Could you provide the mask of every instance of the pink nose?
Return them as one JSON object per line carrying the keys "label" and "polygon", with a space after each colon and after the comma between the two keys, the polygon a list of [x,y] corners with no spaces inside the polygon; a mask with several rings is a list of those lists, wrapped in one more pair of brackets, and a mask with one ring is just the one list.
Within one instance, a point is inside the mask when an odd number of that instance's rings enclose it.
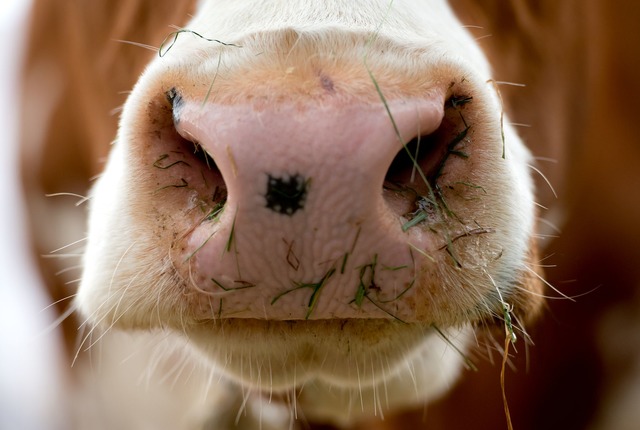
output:
{"label": "pink nose", "polygon": [[[216,303],[217,317],[285,319],[366,318],[409,315],[411,306],[394,299],[410,288],[415,277],[415,258],[408,244],[402,216],[411,210],[411,205],[384,184],[396,178],[415,177],[415,190],[429,187],[419,178],[436,167],[439,160],[422,160],[420,167],[394,168],[397,157],[408,149],[405,143],[433,132],[440,126],[444,113],[444,95],[438,94],[426,99],[398,101],[375,104],[320,102],[263,106],[255,104],[218,105],[186,100],[172,93],[175,127],[183,137],[197,143],[207,154],[207,169],[220,172],[209,185],[216,204],[208,217],[185,238],[184,271],[199,292]],[[381,305],[393,302],[393,310]],[[202,308],[212,312],[210,303]]]}

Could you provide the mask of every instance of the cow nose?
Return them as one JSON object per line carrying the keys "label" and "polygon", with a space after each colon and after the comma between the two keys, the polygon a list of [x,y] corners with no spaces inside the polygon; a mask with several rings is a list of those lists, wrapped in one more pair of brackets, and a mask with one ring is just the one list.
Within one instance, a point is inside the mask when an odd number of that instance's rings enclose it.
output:
{"label": "cow nose", "polygon": [[[384,101],[378,103],[313,101],[275,104],[208,104],[182,97],[176,89],[167,94],[172,105],[175,129],[201,153],[201,167],[211,198],[206,216],[182,238],[183,272],[198,292],[220,302],[216,316],[279,319],[388,317],[375,306],[367,310],[365,303],[369,290],[376,289],[380,300],[391,299],[410,287],[415,276],[411,251],[403,237],[404,215],[414,210],[419,195],[428,195],[428,178],[437,172],[442,148],[428,138],[441,126],[444,114],[445,96],[440,91],[419,99]],[[421,155],[416,157],[416,145],[422,145]],[[400,195],[411,188],[412,198]]]}

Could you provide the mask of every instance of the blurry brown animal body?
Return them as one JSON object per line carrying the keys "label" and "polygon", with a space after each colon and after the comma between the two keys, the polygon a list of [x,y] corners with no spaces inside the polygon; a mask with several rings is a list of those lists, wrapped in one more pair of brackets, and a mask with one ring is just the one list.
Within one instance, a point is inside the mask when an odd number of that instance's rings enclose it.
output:
{"label": "blurry brown animal body", "polygon": [[[517,371],[506,373],[506,391],[514,428],[633,428],[640,420],[634,406],[634,381],[640,380],[640,342],[637,338],[640,276],[637,266],[640,210],[638,195],[640,175],[634,167],[640,151],[634,128],[637,111],[632,103],[639,94],[637,47],[628,33],[640,16],[629,1],[614,7],[603,2],[485,2],[481,4],[456,0],[451,5],[489,59],[506,113],[534,157],[539,221],[537,228],[542,251],[535,264],[545,268],[546,280],[563,294],[550,287],[543,294],[554,297],[548,301],[540,324],[526,327],[534,345],[518,342],[512,360]],[[44,194],[67,193],[87,195],[92,177],[99,174],[117,131],[118,110],[143,69],[157,53],[119,40],[158,47],[172,30],[169,25],[185,26],[196,7],[188,2],[163,5],[140,1],[119,4],[35,2],[23,87],[23,176],[30,209],[31,232],[40,255],[84,237],[85,209],[75,207],[69,196],[43,198]],[[405,428],[409,425],[430,428],[502,428],[506,426],[500,383],[500,352],[496,352],[492,336],[480,337],[480,347],[471,353],[479,372],[464,371],[459,383],[437,403],[413,406],[414,412],[398,412],[372,421],[382,428]],[[76,277],[54,274],[77,263],[68,259],[41,259],[42,273],[55,301],[75,292],[64,283]],[[244,406],[197,394],[202,403],[188,412],[196,422],[208,407],[229,407],[233,416]],[[210,377],[195,364],[193,380],[176,371],[160,383],[188,392],[198,377]],[[135,350],[152,349],[153,379],[169,364],[157,365],[158,340],[139,342]],[[76,320],[65,325],[71,361],[77,351]],[[89,387],[103,394],[85,397],[98,418],[106,414],[96,400],[113,392]],[[126,414],[140,424],[152,420],[152,411],[132,407]],[[83,371],[84,353],[77,367],[79,392],[96,382]],[[123,343],[105,338],[102,353],[91,347],[94,358],[104,354],[104,362],[114,358],[105,349]],[[103,364],[110,372],[126,374],[125,366]],[[335,81],[324,79],[322,88],[333,90]],[[118,402],[106,401],[104,407],[119,410]],[[178,404],[165,413],[181,413]],[[554,189],[537,173],[539,169]],[[145,356],[137,366],[145,367]]]}

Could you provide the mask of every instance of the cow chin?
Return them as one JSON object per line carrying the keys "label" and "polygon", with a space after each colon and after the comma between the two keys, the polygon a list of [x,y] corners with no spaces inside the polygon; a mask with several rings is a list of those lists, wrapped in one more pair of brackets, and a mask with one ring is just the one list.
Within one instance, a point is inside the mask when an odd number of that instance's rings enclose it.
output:
{"label": "cow chin", "polygon": [[[96,325],[129,329],[169,329],[186,337],[218,367],[244,384],[264,390],[285,390],[311,382],[360,389],[419,376],[421,387],[411,398],[421,402],[442,392],[457,374],[474,327],[516,314],[521,319],[534,314],[539,305],[540,282],[531,263],[535,262],[533,193],[528,171],[529,154],[504,117],[500,100],[485,63],[471,39],[446,9],[444,23],[419,13],[430,26],[411,26],[413,18],[390,11],[388,21],[410,21],[386,31],[348,30],[338,25],[319,29],[316,22],[242,33],[229,30],[224,16],[216,16],[205,4],[190,26],[196,33],[177,33],[145,73],[125,106],[119,133],[105,171],[92,191],[89,235],[82,283],[76,300],[81,311]],[[224,42],[204,40],[205,24],[228,35]]]}
{"label": "cow chin", "polygon": [[[184,333],[196,347],[216,364],[224,363],[224,371],[245,385],[269,392],[280,392],[315,381],[350,389],[374,386],[391,377],[408,372],[417,363],[418,367],[433,366],[427,386],[421,388],[423,392],[441,391],[438,380],[448,381],[463,361],[463,357],[452,350],[450,342],[464,349],[469,338],[470,328],[444,330],[441,335],[431,327],[419,324],[403,325],[381,320],[271,321],[244,319],[220,321],[216,327],[190,328]],[[454,365],[442,375],[438,373],[448,366],[435,365],[445,354]],[[415,357],[418,350],[422,351],[418,361]],[[244,357],[240,361],[232,357]]]}

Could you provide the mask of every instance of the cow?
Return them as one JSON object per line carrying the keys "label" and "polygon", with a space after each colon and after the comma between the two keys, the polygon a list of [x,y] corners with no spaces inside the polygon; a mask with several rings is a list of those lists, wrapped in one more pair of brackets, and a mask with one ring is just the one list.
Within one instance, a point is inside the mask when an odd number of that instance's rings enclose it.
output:
{"label": "cow", "polygon": [[[528,153],[505,114],[486,60],[445,2],[380,2],[251,4],[204,2],[184,29],[171,33],[123,106],[119,132],[104,169],[91,193],[89,223],[82,278],[75,301],[80,312],[91,326],[132,330],[170,330],[187,339],[190,345],[237,385],[238,405],[244,396],[250,422],[253,401],[260,405],[265,396],[288,397],[294,417],[299,414],[311,422],[326,422],[344,427],[364,418],[435,399],[453,382],[464,364],[473,326],[500,321],[510,342],[528,335],[518,324],[540,305],[541,286],[534,232],[535,214]],[[236,416],[225,413],[218,419],[217,428],[232,428]],[[257,423],[243,424],[249,428],[271,424],[258,412]]]}
{"label": "cow", "polygon": [[[183,3],[154,9],[143,2],[114,10],[115,37],[136,43],[136,31],[155,33],[156,57],[148,66],[123,106],[118,133],[104,170],[94,184],[89,199],[89,224],[80,287],[73,301],[87,332],[80,337],[80,349],[108,348],[121,329],[143,338],[151,331],[201,370],[207,386],[219,396],[201,421],[214,428],[298,426],[305,422],[349,426],[434,402],[457,381],[464,367],[475,367],[473,344],[496,344],[502,361],[513,347],[530,343],[527,322],[535,318],[544,295],[568,301],[573,299],[544,280],[538,246],[547,239],[548,230],[579,209],[559,205],[553,194],[576,190],[576,184],[560,180],[570,163],[568,144],[576,130],[560,123],[586,124],[575,102],[594,77],[578,73],[582,59],[533,67],[526,56],[548,59],[570,46],[580,46],[583,28],[559,19],[572,9],[543,4],[477,5],[470,2],[347,1],[260,4],[202,1],[190,21],[168,32],[143,19],[185,19],[190,5]],[[53,85],[44,106],[75,103],[86,116],[72,131],[83,143],[80,155],[89,161],[79,166],[70,144],[52,152],[70,172],[81,176],[100,171],[95,161],[106,152],[104,138],[112,129],[90,114],[107,92],[95,78],[86,74],[82,56],[72,56],[64,63],[75,77],[71,93]],[[69,53],[100,52],[94,39],[109,23],[99,5],[78,7],[68,3],[62,12],[84,24],[68,26]],[[115,79],[142,65],[140,50],[128,51],[132,64],[120,61],[114,49],[102,54]],[[65,68],[43,68],[42,61],[28,78],[52,83]],[[558,16],[546,33],[538,32],[536,17]],[[62,109],[53,120],[74,123],[73,110]],[[503,31],[493,44],[473,39]],[[78,218],[81,211],[62,211],[61,219]],[[36,14],[46,15],[47,8],[36,2]],[[539,180],[538,195],[534,198],[532,176]],[[60,172],[47,170],[55,183]],[[585,85],[562,86],[571,79]],[[114,46],[113,35],[100,40]],[[533,121],[532,131],[518,123]],[[51,133],[72,135],[62,127]],[[577,169],[590,167],[588,157]],[[98,21],[82,22],[82,14]],[[533,159],[520,134],[537,157]]]}

